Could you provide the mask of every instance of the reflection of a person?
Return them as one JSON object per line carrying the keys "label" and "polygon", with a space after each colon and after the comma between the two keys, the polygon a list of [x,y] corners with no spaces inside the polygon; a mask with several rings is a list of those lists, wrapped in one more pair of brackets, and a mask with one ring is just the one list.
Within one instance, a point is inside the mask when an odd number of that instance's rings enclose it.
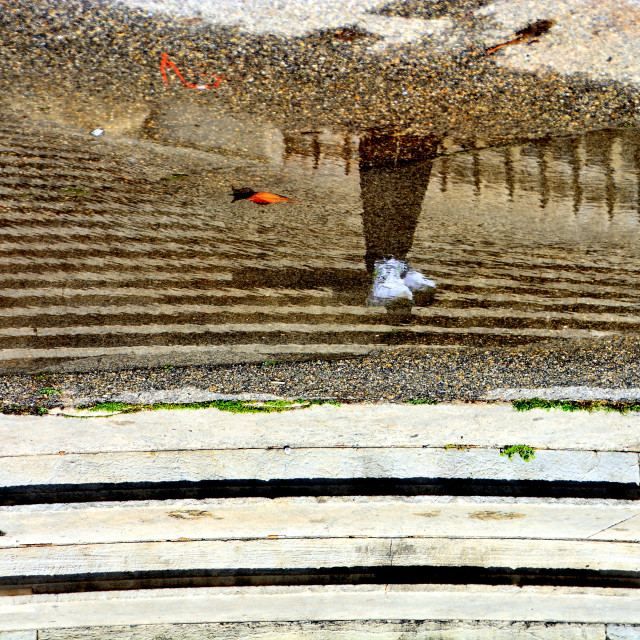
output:
{"label": "reflection of a person", "polygon": [[405,260],[412,245],[439,140],[433,136],[421,138],[374,133],[369,133],[360,139],[359,152],[359,171],[363,211],[362,215],[366,249],[365,259],[366,271],[333,267],[329,264],[320,271],[303,265],[274,268],[259,268],[255,265],[234,268],[233,283],[236,288],[265,287],[303,289],[329,287],[342,304],[359,305],[368,294],[367,304],[382,306],[399,298],[419,305],[426,304],[433,295],[435,284],[419,272],[409,268]]}
{"label": "reflection of a person", "polygon": [[419,137],[398,136],[370,132],[359,141],[361,199],[363,204],[363,225],[366,247],[365,261],[368,272],[374,276],[374,284],[367,300],[368,304],[380,306],[400,297],[411,301],[417,292],[433,291],[435,284],[420,273],[408,267],[406,257],[413,243],[414,234],[429,180],[432,164],[439,142],[435,136]]}

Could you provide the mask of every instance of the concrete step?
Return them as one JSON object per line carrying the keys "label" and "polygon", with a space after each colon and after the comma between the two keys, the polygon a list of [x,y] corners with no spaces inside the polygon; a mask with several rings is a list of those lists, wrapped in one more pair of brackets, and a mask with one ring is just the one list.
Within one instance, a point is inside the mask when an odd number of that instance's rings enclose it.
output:
{"label": "concrete step", "polygon": [[40,585],[40,589],[56,589],[56,583],[87,581],[95,574],[103,581],[155,577],[163,572],[172,577],[242,575],[258,572],[295,572],[303,577],[323,569],[344,574],[362,573],[363,568],[424,568],[424,578],[430,569],[467,567],[476,571],[527,575],[536,572],[575,576],[625,578],[640,583],[640,503],[629,501],[424,497],[387,497],[240,499],[79,504],[73,505],[28,505],[0,508],[4,536],[0,537],[0,584],[7,588]]}
{"label": "concrete step", "polygon": [[0,538],[0,555],[7,556],[7,550],[42,545],[106,544],[180,540],[242,540],[291,539],[334,540],[346,538],[397,538],[506,539],[571,541],[640,542],[640,501],[436,496],[374,496],[266,498],[110,502],[0,507],[3,534]]}
{"label": "concrete step", "polygon": [[[594,413],[537,410],[519,413],[509,405],[347,405],[339,407],[324,405],[269,414],[233,413],[212,409],[183,411],[166,410],[87,418],[56,416],[0,416],[0,496],[13,501],[19,493],[42,492],[50,488],[67,491],[99,486],[239,482],[336,483],[361,479],[372,482],[394,480],[417,484],[443,480],[494,482],[578,483],[624,488],[633,497],[640,486],[640,414]],[[530,446],[532,456],[502,455],[509,444]]]}
{"label": "concrete step", "polygon": [[[507,493],[512,482],[570,483],[587,496],[590,486],[632,487],[636,498],[639,484],[640,415],[599,412],[515,411],[510,405],[385,405],[315,406],[268,414],[232,413],[215,409],[145,411],[104,416],[76,411],[50,416],[0,416],[0,531],[0,629],[13,635],[0,640],[43,638],[241,638],[256,628],[265,639],[286,638],[299,626],[299,637],[392,640],[531,638],[598,640],[633,637],[640,619],[637,586],[640,579],[640,500],[530,497]],[[123,486],[136,486],[141,496],[171,482],[177,491],[199,483],[239,484],[262,483],[262,497],[203,497],[199,499],[116,499]],[[429,495],[428,482],[455,480],[462,495]],[[351,486],[351,495],[332,496],[332,491],[357,479],[368,480],[368,496],[358,495],[358,485]],[[470,489],[483,480],[508,489],[500,498]],[[526,445],[531,456],[501,455],[507,445]],[[394,483],[426,495],[392,494]],[[278,497],[277,488],[284,482],[291,493]],[[257,586],[226,588],[236,583]]]}
{"label": "concrete step", "polygon": [[506,622],[454,620],[428,621],[323,621],[211,623],[165,624],[123,625],[107,627],[83,627],[0,632],[0,640],[133,640],[198,640],[209,639],[232,640],[512,640],[637,640],[640,636],[640,626],[592,623]]}
{"label": "concrete step", "polygon": [[[517,411],[508,403],[378,404],[320,405],[270,413],[233,413],[216,409],[142,411],[137,413],[96,412],[65,410],[62,415],[30,416],[0,415],[0,456],[57,453],[62,449],[79,453],[146,450],[149,446],[161,449],[223,449],[290,446],[295,447],[444,447],[450,443],[487,448],[498,448],[509,442],[524,442],[539,449],[640,452],[640,413],[631,413],[546,410]],[[150,401],[141,397],[140,402]]]}
{"label": "concrete step", "polygon": [[25,596],[0,598],[0,620],[5,630],[13,632],[38,630],[38,639],[128,640],[132,638],[216,638],[224,639],[254,637],[261,638],[327,638],[329,631],[340,632],[330,637],[351,640],[356,638],[393,640],[408,639],[451,640],[495,638],[503,639],[526,638],[598,640],[632,637],[639,620],[637,591],[626,589],[465,585],[334,585],[310,587],[262,587],[167,589]]}

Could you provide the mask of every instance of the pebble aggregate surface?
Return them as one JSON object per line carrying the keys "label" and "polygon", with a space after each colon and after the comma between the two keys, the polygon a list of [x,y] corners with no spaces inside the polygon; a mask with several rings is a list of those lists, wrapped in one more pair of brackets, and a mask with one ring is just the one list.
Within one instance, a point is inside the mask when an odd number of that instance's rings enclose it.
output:
{"label": "pebble aggregate surface", "polygon": [[[497,55],[485,56],[486,48],[509,39],[533,17],[545,18],[549,12],[544,3],[518,2],[526,10],[495,17],[487,10],[495,6],[480,0],[390,3],[367,15],[448,22],[413,42],[392,42],[379,47],[384,37],[348,21],[340,27],[305,29],[302,36],[250,32],[236,26],[209,24],[196,13],[190,18],[170,12],[128,7],[124,4],[10,0],[4,3],[0,19],[3,47],[0,105],[25,91],[32,102],[50,95],[77,94],[78,108],[92,98],[108,96],[125,104],[170,99],[183,88],[173,78],[170,91],[165,95],[158,65],[163,52],[185,69],[223,75],[226,79],[215,92],[187,92],[191,99],[206,102],[221,97],[230,110],[246,110],[268,117],[272,122],[292,128],[327,126],[346,129],[389,128],[411,134],[448,134],[495,143],[609,127],[636,125],[639,105],[637,86],[632,80],[640,66],[634,53],[634,35],[640,28],[632,22],[627,27],[628,40],[622,50],[618,30],[611,28],[602,33],[598,48],[585,40],[585,26],[602,25],[604,8],[568,0],[554,4],[553,13],[580,13],[582,28],[563,34],[563,48],[578,48],[581,65],[577,73],[558,73],[551,64],[524,71],[501,63],[511,56],[531,56],[538,48],[547,62],[553,63],[554,30],[562,26],[562,20],[534,44],[506,47]],[[605,76],[595,69],[589,73],[596,51],[602,51],[608,41],[624,55],[624,74]],[[285,6],[279,17],[284,25],[289,19]],[[629,4],[631,18],[639,8]]]}
{"label": "pebble aggregate surface", "polygon": [[[578,387],[617,389],[620,393],[616,400],[638,401],[637,393],[640,386],[640,339],[635,338],[603,340],[587,343],[549,344],[517,349],[460,349],[411,352],[404,350],[361,358],[335,360],[234,365],[215,367],[182,367],[99,372],[0,376],[0,394],[5,412],[24,410],[34,412],[40,407],[49,408],[115,400],[133,402],[161,401],[178,403],[208,400],[216,398],[269,399],[327,399],[346,402],[404,402],[413,400],[464,401],[480,401],[488,398],[493,390],[515,388]],[[574,388],[566,399],[580,399]],[[54,389],[60,393],[43,393],[41,389]],[[599,399],[597,392],[589,399]]]}

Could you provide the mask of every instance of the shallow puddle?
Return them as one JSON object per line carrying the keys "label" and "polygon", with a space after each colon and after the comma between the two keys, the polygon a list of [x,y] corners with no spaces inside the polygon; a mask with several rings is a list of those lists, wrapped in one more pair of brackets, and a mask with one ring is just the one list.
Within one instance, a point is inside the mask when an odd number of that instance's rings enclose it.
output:
{"label": "shallow puddle", "polygon": [[[511,345],[561,338],[578,338],[637,331],[640,314],[640,212],[640,133],[633,129],[602,131],[575,137],[551,138],[508,147],[463,149],[450,138],[400,136],[382,132],[282,131],[256,120],[250,125],[217,115],[214,123],[184,107],[175,119],[170,108],[137,119],[133,137],[114,142],[84,134],[64,135],[16,118],[0,124],[1,291],[3,311],[0,321],[0,371],[154,364],[255,361],[369,352],[372,347],[414,346]],[[414,292],[405,304],[371,306],[376,264],[392,257],[436,282],[435,295]],[[277,193],[299,201],[260,205],[245,199],[233,202],[231,186]]]}

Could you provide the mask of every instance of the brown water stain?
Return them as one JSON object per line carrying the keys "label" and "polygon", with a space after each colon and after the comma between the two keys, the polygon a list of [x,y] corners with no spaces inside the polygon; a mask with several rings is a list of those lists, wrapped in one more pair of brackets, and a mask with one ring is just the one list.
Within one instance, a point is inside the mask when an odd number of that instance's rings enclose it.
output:
{"label": "brown water stain", "polygon": [[205,510],[176,510],[168,513],[167,515],[173,518],[180,519],[186,519],[190,520],[195,519],[211,518],[216,519],[223,519],[221,516],[217,516],[210,512]]}
{"label": "brown water stain", "polygon": [[520,518],[525,517],[525,514],[516,512],[510,512],[487,510],[482,510],[480,511],[476,511],[470,514],[469,518],[475,519],[486,520],[505,520],[516,519]]}

